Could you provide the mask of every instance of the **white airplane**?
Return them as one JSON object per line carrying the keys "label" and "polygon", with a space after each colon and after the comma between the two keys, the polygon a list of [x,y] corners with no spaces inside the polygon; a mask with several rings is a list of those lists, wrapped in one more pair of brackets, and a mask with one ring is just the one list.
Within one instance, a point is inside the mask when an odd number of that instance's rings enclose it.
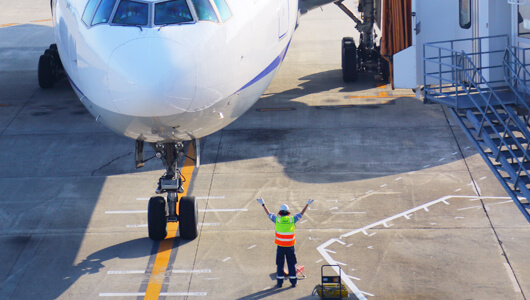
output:
{"label": "white airplane", "polygon": [[[60,77],[66,75],[79,99],[97,120],[115,132],[136,140],[136,167],[143,166],[143,146],[145,142],[151,144],[166,167],[166,174],[160,178],[157,193],[168,193],[167,200],[162,197],[152,197],[148,206],[148,235],[155,240],[165,239],[167,222],[180,221],[181,238],[194,239],[198,233],[197,205],[193,196],[179,198],[178,193],[183,193],[180,170],[177,164],[184,155],[184,142],[193,141],[199,156],[198,139],[222,129],[246,112],[264,93],[284,59],[300,15],[316,7],[335,2],[347,11],[341,1],[328,0],[51,0],[55,41],[39,60],[39,83],[42,88],[51,88]],[[374,46],[372,41],[374,26],[364,23],[370,48]],[[363,0],[365,9],[374,14],[374,0]],[[351,78],[356,69],[345,72],[345,79]],[[175,211],[178,200],[180,215]]]}

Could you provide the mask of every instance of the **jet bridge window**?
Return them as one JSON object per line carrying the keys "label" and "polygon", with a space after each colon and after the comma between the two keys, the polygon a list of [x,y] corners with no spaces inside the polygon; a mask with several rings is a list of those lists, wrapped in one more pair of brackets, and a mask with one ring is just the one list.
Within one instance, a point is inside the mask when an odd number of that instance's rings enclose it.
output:
{"label": "jet bridge window", "polygon": [[144,3],[126,0],[122,0],[119,5],[113,19],[113,23],[117,24],[130,25],[147,25],[148,21],[148,4]]}
{"label": "jet bridge window", "polygon": [[214,0],[215,3],[219,12],[221,18],[223,22],[224,22],[229,19],[232,15],[231,16],[231,12],[225,0]]}
{"label": "jet bridge window", "polygon": [[192,0],[194,8],[195,8],[199,20],[211,21],[215,22],[219,22],[214,9],[213,8],[209,0]]}
{"label": "jet bridge window", "polygon": [[185,0],[178,0],[176,1],[170,1],[158,3],[155,6],[155,14],[154,25],[160,25],[175,24],[189,22],[194,21],[189,8]]}
{"label": "jet bridge window", "polygon": [[109,20],[113,10],[116,0],[102,0],[96,11],[95,15],[92,21],[92,25],[94,25],[102,23],[107,23]]}
{"label": "jet bridge window", "polygon": [[465,29],[469,29],[471,26],[471,0],[459,0],[459,23],[461,28]]}
{"label": "jet bridge window", "polygon": [[530,5],[518,5],[518,33],[519,37],[528,38],[530,38]]}

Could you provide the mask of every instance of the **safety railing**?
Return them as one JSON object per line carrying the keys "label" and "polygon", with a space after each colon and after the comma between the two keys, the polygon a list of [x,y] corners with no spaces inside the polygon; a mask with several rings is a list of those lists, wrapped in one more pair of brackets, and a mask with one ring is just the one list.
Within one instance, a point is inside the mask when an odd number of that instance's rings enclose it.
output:
{"label": "safety railing", "polygon": [[[497,36],[474,38],[428,43],[423,45],[423,67],[425,98],[453,107],[460,108],[466,106],[468,102],[467,92],[461,88],[463,81],[470,80],[480,86],[486,84],[493,88],[502,88],[507,86],[502,76],[503,70],[502,57],[508,44],[508,38],[505,34]],[[470,65],[464,64],[460,57],[465,52],[470,62],[473,62],[475,68],[470,68]],[[468,76],[463,77],[463,72],[468,73]],[[499,62],[494,65],[490,62]],[[484,75],[479,77],[478,73]]]}
{"label": "safety railing", "polygon": [[[530,63],[526,63],[530,57],[530,48],[521,48],[512,46],[508,46],[505,51],[505,54],[503,59],[504,71],[504,78],[508,85],[513,91],[517,97],[518,105],[525,107],[530,112],[530,106],[528,102],[530,99],[530,71],[528,70],[530,67]],[[528,120],[530,116],[526,115],[525,119]]]}

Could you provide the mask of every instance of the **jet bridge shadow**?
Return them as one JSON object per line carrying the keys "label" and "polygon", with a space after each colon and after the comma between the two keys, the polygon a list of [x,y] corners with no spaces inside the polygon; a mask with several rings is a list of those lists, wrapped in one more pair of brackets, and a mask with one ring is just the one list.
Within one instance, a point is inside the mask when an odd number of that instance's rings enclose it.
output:
{"label": "jet bridge shadow", "polygon": [[[250,168],[261,169],[265,172],[282,172],[295,181],[307,183],[322,183],[355,181],[421,170],[426,166],[435,167],[452,163],[468,155],[477,154],[474,150],[460,151],[470,144],[458,126],[451,124],[441,105],[426,105],[411,96],[412,92],[376,88],[376,81],[366,76],[353,83],[343,83],[341,70],[331,70],[302,77],[298,87],[275,92],[282,84],[273,82],[272,87],[246,114],[221,131],[205,138],[202,144],[201,165],[217,163],[216,172],[222,163],[242,161]],[[388,92],[389,97],[380,97],[380,91]],[[268,157],[275,158],[272,162]]]}

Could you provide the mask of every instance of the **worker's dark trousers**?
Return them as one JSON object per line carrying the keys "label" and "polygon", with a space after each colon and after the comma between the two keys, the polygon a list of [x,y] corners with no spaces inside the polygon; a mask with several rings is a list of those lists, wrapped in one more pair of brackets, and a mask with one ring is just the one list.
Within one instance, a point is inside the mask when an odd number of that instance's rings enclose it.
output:
{"label": "worker's dark trousers", "polygon": [[277,267],[277,281],[278,285],[282,285],[285,277],[284,268],[285,258],[287,259],[287,263],[289,274],[289,279],[291,283],[296,285],[297,281],[296,268],[295,266],[297,262],[295,252],[294,246],[288,247],[284,247],[278,246],[277,249],[276,261]]}

